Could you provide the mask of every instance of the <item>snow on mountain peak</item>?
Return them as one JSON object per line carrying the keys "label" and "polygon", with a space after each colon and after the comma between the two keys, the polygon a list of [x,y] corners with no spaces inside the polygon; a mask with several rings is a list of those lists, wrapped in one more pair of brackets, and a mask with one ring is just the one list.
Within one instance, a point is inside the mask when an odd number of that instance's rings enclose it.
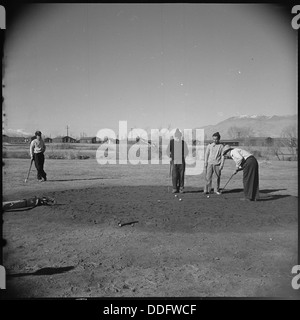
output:
{"label": "snow on mountain peak", "polygon": [[267,116],[262,115],[258,115],[256,114],[252,115],[248,115],[244,114],[245,115],[239,115],[234,118],[239,119],[253,119],[264,118]]}

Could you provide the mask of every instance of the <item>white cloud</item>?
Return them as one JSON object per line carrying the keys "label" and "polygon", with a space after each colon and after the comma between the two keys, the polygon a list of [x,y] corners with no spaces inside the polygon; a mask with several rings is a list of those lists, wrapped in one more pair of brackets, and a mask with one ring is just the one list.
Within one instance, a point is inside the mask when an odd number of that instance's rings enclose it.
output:
{"label": "white cloud", "polygon": [[10,128],[6,130],[8,135],[24,136],[29,136],[34,134],[32,133],[24,131],[24,129],[12,129]]}

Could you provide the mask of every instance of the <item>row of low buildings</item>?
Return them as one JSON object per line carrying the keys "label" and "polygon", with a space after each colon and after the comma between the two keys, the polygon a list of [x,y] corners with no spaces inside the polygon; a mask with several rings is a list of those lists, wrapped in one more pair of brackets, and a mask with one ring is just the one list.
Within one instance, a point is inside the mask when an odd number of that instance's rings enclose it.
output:
{"label": "row of low buildings", "polygon": [[[119,139],[115,139],[109,138],[102,140],[96,137],[83,137],[79,139],[76,139],[69,136],[64,136],[62,137],[50,138],[48,137],[44,138],[45,143],[78,143],[89,144],[104,143],[104,142],[112,144],[117,144],[119,143]],[[2,142],[14,144],[17,144],[30,143],[34,138],[35,140],[35,136],[31,137],[10,137],[6,135],[2,135]],[[148,141],[141,139],[128,139],[128,142],[135,143],[140,140],[146,143],[152,144],[150,140]]]}
{"label": "row of low buildings", "polygon": [[[11,137],[6,135],[2,135],[2,142],[11,143],[30,143],[34,138],[35,140],[35,136],[31,137]],[[81,142],[81,141],[74,138],[67,136],[65,136],[63,137],[50,138],[48,137],[44,138],[44,141],[47,143],[76,143]]]}
{"label": "row of low buildings", "polygon": [[[221,140],[221,144],[228,144],[232,146],[246,145],[251,146],[261,146],[270,147],[281,142],[284,142],[284,138],[258,137],[250,137],[248,138],[237,139],[227,140]],[[81,137],[80,139],[76,139],[69,136],[65,136],[61,137],[51,138],[47,137],[43,139],[47,143],[77,143],[90,144],[105,143],[118,144],[120,140],[116,139],[109,138],[102,140],[96,137]],[[29,143],[36,137],[10,137],[6,135],[2,135],[2,143],[23,144]],[[143,143],[153,145],[151,140],[145,140],[141,138],[136,138],[132,139],[128,139],[127,142],[133,144],[139,141]],[[205,140],[203,144],[207,145],[213,141],[211,140]],[[194,140],[192,145],[200,144],[200,142]]]}
{"label": "row of low buildings", "polygon": [[[104,141],[96,137],[83,137],[79,139],[76,139],[69,136],[64,136],[60,137],[53,138],[47,137],[43,139],[47,143],[101,143],[105,142],[112,143],[119,143],[118,139],[112,139],[110,138]],[[17,137],[15,136],[11,137],[7,135],[2,135],[2,142],[16,144],[21,143],[19,144],[26,143],[30,143],[34,138],[35,140],[35,136],[31,137]]]}

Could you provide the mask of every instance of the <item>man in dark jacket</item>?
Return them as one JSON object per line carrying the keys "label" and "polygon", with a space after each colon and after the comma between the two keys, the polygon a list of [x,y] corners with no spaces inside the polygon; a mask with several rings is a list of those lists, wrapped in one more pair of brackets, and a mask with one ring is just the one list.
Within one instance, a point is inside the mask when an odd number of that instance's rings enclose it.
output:
{"label": "man in dark jacket", "polygon": [[186,143],[182,138],[182,134],[178,128],[177,128],[174,135],[174,139],[171,139],[169,144],[167,148],[167,153],[170,158],[170,163],[172,170],[172,181],[173,189],[172,193],[179,193],[177,192],[183,193],[184,187],[185,165],[185,159],[188,154],[188,147]]}

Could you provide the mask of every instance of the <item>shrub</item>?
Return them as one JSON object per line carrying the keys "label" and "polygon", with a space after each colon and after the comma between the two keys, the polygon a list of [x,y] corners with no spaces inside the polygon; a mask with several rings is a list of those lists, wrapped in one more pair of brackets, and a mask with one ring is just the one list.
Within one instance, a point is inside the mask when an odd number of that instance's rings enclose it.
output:
{"label": "shrub", "polygon": [[254,157],[259,158],[261,158],[262,157],[261,152],[262,151],[257,150],[253,150],[252,153],[254,156]]}
{"label": "shrub", "polygon": [[2,153],[2,157],[5,158],[11,158],[26,159],[30,159],[30,156],[28,152],[24,151],[11,151],[7,150],[9,151],[5,151]]}

